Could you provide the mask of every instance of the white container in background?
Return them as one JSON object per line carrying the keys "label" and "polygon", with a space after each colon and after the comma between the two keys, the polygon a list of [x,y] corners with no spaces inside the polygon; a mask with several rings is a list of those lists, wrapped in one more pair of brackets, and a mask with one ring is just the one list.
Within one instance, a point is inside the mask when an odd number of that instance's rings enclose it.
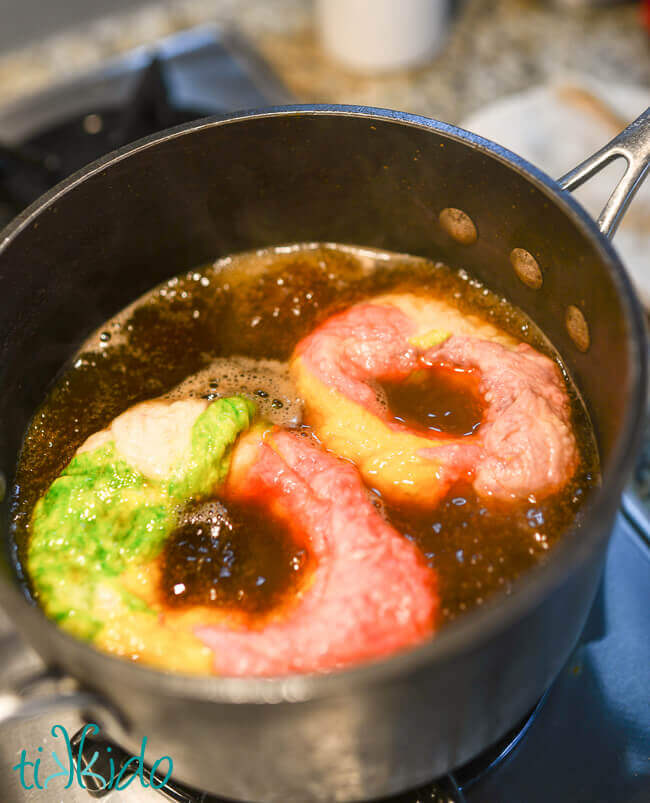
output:
{"label": "white container in background", "polygon": [[380,72],[413,66],[427,61],[437,52],[446,35],[449,12],[449,0],[316,0],[317,24],[322,44],[330,54],[350,68],[364,72]]}

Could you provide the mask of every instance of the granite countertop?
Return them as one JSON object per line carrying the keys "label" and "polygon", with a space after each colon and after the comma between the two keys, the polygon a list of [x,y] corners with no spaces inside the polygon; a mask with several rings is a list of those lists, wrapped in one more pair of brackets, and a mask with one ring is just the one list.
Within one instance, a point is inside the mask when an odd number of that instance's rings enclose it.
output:
{"label": "granite countertop", "polygon": [[543,0],[468,0],[457,4],[447,43],[430,65],[384,76],[361,76],[347,71],[329,59],[320,47],[312,23],[312,0],[170,0],[137,10],[113,16],[0,55],[0,103],[6,103],[79,72],[85,71],[116,55],[179,30],[210,21],[239,29],[265,57],[299,101],[356,103],[397,108],[457,122],[482,105],[508,93],[518,91],[561,74],[581,72],[598,78],[650,86],[649,36],[640,25],[637,5],[620,5],[598,10],[559,10]]}

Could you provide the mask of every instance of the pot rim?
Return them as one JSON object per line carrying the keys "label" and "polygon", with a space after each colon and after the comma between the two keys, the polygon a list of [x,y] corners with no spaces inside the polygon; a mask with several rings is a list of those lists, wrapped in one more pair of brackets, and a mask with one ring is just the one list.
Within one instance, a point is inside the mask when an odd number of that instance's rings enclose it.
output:
{"label": "pot rim", "polygon": [[47,208],[84,181],[122,161],[159,144],[209,128],[274,117],[319,116],[360,118],[428,130],[480,151],[515,170],[551,200],[594,243],[611,274],[627,315],[627,341],[632,364],[636,366],[622,429],[601,484],[584,507],[578,536],[574,527],[550,553],[548,561],[531,569],[514,583],[510,596],[501,595],[456,620],[426,642],[382,659],[323,674],[296,674],[272,678],[244,677],[194,676],[157,670],[106,654],[62,631],[10,584],[1,584],[0,589],[12,612],[34,617],[34,626],[48,626],[69,655],[102,660],[114,679],[130,687],[155,687],[158,694],[224,703],[256,703],[299,702],[347,692],[360,685],[387,681],[475,649],[530,611],[583,564],[600,542],[611,534],[591,525],[610,516],[611,497],[619,497],[632,464],[644,419],[647,377],[644,318],[638,298],[615,250],[582,206],[550,176],[504,147],[464,129],[420,115],[386,109],[352,105],[326,104],[296,104],[241,111],[197,120],[149,136],[125,146],[89,164],[48,191],[14,219],[0,234],[0,258],[9,245]]}

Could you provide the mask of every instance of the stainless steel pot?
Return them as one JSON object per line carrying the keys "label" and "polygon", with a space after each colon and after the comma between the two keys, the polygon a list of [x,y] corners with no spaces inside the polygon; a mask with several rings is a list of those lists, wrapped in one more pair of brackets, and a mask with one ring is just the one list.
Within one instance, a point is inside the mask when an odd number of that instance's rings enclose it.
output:
{"label": "stainless steel pot", "polygon": [[[562,354],[586,400],[597,434],[603,466],[603,486],[592,498],[581,523],[540,566],[516,584],[513,593],[471,613],[422,646],[389,659],[329,675],[262,679],[194,678],[161,673],[105,655],[61,632],[21,594],[9,543],[7,498],[1,523],[6,556],[0,578],[0,601],[50,668],[78,680],[78,689],[51,696],[10,694],[0,698],[4,721],[47,707],[79,705],[112,729],[111,735],[135,751],[145,735],[153,755],[172,755],[177,779],[225,797],[264,801],[350,801],[379,797],[414,787],[466,761],[497,740],[530,709],[557,674],[579,636],[598,584],[612,522],[640,435],[647,384],[643,314],[609,238],[647,169],[650,156],[650,109],[600,152],[557,183],[510,152],[472,134],[433,120],[395,112],[352,107],[307,106],[281,108],[205,120],[144,140],[96,162],[47,194],[0,234],[0,469],[11,478],[27,421],[59,368],[91,330],[143,291],[171,275],[224,254],[280,242],[325,240],[363,244],[418,254],[462,266],[525,310],[545,331]],[[568,193],[618,155],[627,159],[628,169],[596,225]],[[479,236],[473,244],[458,243],[440,225],[439,212],[448,206],[464,211],[475,223]],[[536,289],[518,278],[509,258],[516,247],[532,255],[542,270],[543,284]]]}

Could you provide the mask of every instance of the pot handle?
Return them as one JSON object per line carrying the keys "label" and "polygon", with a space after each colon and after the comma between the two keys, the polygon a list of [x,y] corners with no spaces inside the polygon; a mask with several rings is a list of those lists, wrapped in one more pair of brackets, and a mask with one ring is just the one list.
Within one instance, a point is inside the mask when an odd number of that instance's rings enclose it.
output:
{"label": "pot handle", "polygon": [[100,714],[102,722],[118,727],[123,731],[126,726],[124,718],[109,702],[94,692],[82,689],[73,678],[46,669],[23,679],[11,689],[0,692],[0,728],[16,721],[33,717],[59,710],[77,710],[81,712],[89,711]]}
{"label": "pot handle", "polygon": [[608,164],[618,158],[624,158],[627,163],[627,169],[606,204],[597,222],[602,233],[609,238],[613,236],[629,204],[642,182],[650,166],[650,106],[633,122],[600,150],[558,180],[558,183],[563,190],[572,191],[579,187]]}

